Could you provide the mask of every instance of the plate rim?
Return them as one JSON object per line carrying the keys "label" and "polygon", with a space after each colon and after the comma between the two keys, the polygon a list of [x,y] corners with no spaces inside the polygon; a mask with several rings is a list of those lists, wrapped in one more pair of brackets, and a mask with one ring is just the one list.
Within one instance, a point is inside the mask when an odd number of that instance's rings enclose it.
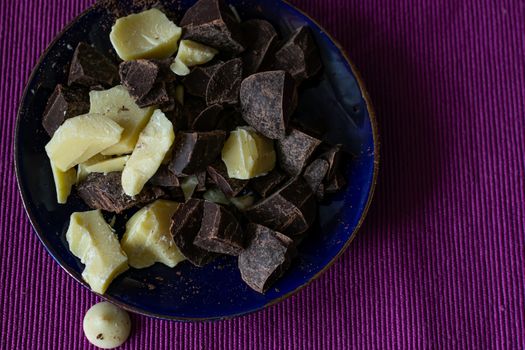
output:
{"label": "plate rim", "polygon": [[27,80],[17,109],[13,150],[15,173],[18,191],[21,196],[23,206],[34,232],[47,252],[60,267],[75,280],[92,293],[103,299],[112,303],[132,313],[154,318],[171,321],[194,322],[227,320],[255,313],[274,305],[296,294],[316,280],[330,268],[346,251],[357,235],[369,211],[375,193],[380,166],[380,138],[376,112],[365,84],[360,72],[338,40],[333,37],[318,21],[286,0],[277,0],[311,21],[332,41],[348,64],[356,80],[364,101],[367,107],[371,126],[374,149],[373,174],[365,205],[356,226],[345,243],[336,255],[320,270],[307,281],[293,290],[259,307],[238,313],[224,316],[196,317],[187,317],[164,315],[150,312],[129,305],[105,294],[100,294],[91,290],[85,281],[76,277],[73,271],[55,254],[51,250],[49,241],[39,232],[43,229],[38,225],[32,209],[28,207],[29,200],[27,191],[21,185],[21,173],[19,161],[19,132],[23,107],[29,92],[29,82],[33,80],[43,61],[49,51],[64,34],[68,30],[83,17],[100,6],[98,3],[91,5],[70,21],[53,39],[39,57],[32,70]]}

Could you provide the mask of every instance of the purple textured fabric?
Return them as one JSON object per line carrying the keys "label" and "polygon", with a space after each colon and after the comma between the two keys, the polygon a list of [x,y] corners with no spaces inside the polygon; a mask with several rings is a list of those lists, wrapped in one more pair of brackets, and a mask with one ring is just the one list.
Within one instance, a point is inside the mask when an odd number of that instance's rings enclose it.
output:
{"label": "purple textured fabric", "polygon": [[[124,349],[346,349],[350,348],[403,349],[512,349],[525,348],[525,77],[525,2],[521,0],[433,0],[294,0],[295,4],[319,20],[342,44],[361,71],[377,109],[382,141],[382,166],[376,197],[364,226],[346,253],[321,277],[294,297],[266,310],[230,321],[196,324],[168,322],[133,315],[134,330]],[[39,56],[60,30],[93,0],[4,0],[0,6],[0,114],[0,194],[1,200],[0,231],[0,345],[2,349],[92,349],[81,333],[84,313],[98,299],[72,279],[47,254],[30,227],[19,196],[13,169],[13,138],[16,110],[25,83]]]}

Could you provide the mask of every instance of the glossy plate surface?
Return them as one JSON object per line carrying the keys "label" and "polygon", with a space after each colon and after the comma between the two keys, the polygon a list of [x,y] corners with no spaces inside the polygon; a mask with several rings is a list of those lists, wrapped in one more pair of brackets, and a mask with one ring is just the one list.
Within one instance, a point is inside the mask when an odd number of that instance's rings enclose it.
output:
{"label": "glossy plate surface", "polygon": [[[131,269],[114,280],[104,297],[131,311],[160,318],[190,320],[226,318],[251,312],[282,300],[310,282],[327,268],[344,250],[354,237],[370,205],[378,169],[378,144],[374,113],[361,83],[350,63],[335,42],[311,19],[287,3],[276,0],[241,0],[229,2],[235,6],[242,19],[263,18],[273,23],[284,36],[298,26],[307,25],[312,29],[321,52],[325,69],[319,82],[306,86],[301,93],[297,116],[324,132],[325,139],[333,143],[342,143],[353,158],[344,171],[349,184],[344,191],[321,205],[316,226],[299,247],[299,256],[282,279],[264,295],[253,291],[242,282],[235,258],[227,257],[218,259],[204,268],[197,268],[186,262],[172,269],[159,264],[140,270]],[[66,81],[68,64],[78,41],[86,41],[95,45],[99,50],[113,55],[109,41],[109,32],[115,16],[104,8],[95,6],[81,14],[58,36],[41,58],[29,81],[19,109],[15,140],[15,161],[19,186],[28,215],[39,238],[54,259],[79,282],[86,285],[81,279],[82,263],[69,252],[65,234],[71,212],[89,210],[74,194],[65,206],[57,204],[51,170],[44,148],[49,139],[41,125],[41,118],[47,100],[56,84]],[[161,1],[162,8],[177,20],[194,1]],[[136,12],[141,9],[123,1],[118,5],[121,15]],[[122,234],[124,219],[117,221],[117,232]]]}

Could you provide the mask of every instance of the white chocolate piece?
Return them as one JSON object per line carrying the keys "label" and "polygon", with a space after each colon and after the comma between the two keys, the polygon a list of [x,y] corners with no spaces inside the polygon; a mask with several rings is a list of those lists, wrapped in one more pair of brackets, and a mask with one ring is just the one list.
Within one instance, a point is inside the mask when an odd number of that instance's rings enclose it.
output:
{"label": "white chocolate piece", "polygon": [[86,313],[83,320],[83,330],[86,337],[91,344],[103,349],[113,349],[123,344],[129,337],[131,329],[131,322],[128,313],[122,309],[108,302],[101,302],[92,306]]}
{"label": "white chocolate piece", "polygon": [[94,211],[76,212],[71,215],[68,229],[66,233],[66,239],[69,245],[70,251],[81,260],[81,263],[85,264],[85,268],[82,274],[83,279],[89,284],[92,290],[98,293],[103,294],[113,279],[120,274],[128,269],[128,260],[124,252],[121,248],[116,235],[110,226],[105,222],[100,210],[92,210]]}
{"label": "white chocolate piece", "polygon": [[238,179],[249,179],[267,174],[275,167],[276,157],[272,140],[267,138],[260,134],[252,128],[246,127],[239,127],[231,132],[222,149],[222,159],[227,167],[228,177]]}
{"label": "white chocolate piece", "polygon": [[70,195],[72,186],[76,183],[76,178],[77,176],[75,167],[64,172],[59,169],[51,163],[51,167],[56,190],[57,198],[57,202],[60,204],[65,204],[69,195]]}
{"label": "white chocolate piece", "polygon": [[212,60],[218,52],[216,49],[210,47],[191,40],[181,40],[177,55],[174,61],[170,67],[174,73],[180,76],[188,75],[190,71],[189,68],[198,65],[204,64]]}
{"label": "white chocolate piece", "polygon": [[104,173],[106,174],[110,172],[122,171],[124,168],[126,163],[130,156],[122,156],[114,158],[110,158],[85,166],[85,170],[88,174],[93,172],[100,173]]}
{"label": "white chocolate piece", "polygon": [[79,164],[78,163],[77,172],[76,184],[78,184],[84,180],[89,174],[89,172],[85,169],[89,166],[96,163],[100,162],[109,158],[108,156],[100,155],[102,154],[97,154],[86,161]]}
{"label": "white chocolate piece", "polygon": [[194,192],[198,185],[198,180],[197,176],[193,175],[191,175],[184,178],[181,183],[181,189],[182,189],[185,200],[186,201],[187,201],[192,197]]}
{"label": "white chocolate piece", "polygon": [[52,163],[60,170],[65,172],[80,163],[84,162],[105,149],[119,142],[124,129],[112,120],[102,115],[96,114],[86,114],[79,116],[67,119],[57,130],[45,147],[46,152]]}
{"label": "white chocolate piece", "polygon": [[172,123],[166,117],[163,112],[159,110],[155,110],[150,120],[144,129],[140,134],[136,145],[122,172],[122,186],[126,194],[130,196],[135,196],[141,191],[147,181],[155,174],[174,141],[175,135]]}
{"label": "white chocolate piece", "polygon": [[140,108],[135,102],[127,90],[124,86],[119,85],[110,89],[99,91],[94,90],[89,93],[90,99],[90,113],[97,113],[107,117],[119,124],[123,129],[122,137],[118,143],[102,151],[102,155],[115,155],[128,154],[133,151],[139,135],[142,130],[148,122],[153,112],[153,107]]}
{"label": "white chocolate piece", "polygon": [[172,268],[185,259],[174,242],[173,237],[170,231],[171,218],[179,206],[179,203],[166,200],[158,200],[153,203],[141,209],[132,216],[128,221],[126,225],[126,231],[121,241],[122,248],[127,254],[129,261],[129,265],[137,269],[149,267],[158,261]]}
{"label": "white chocolate piece", "polygon": [[177,43],[182,33],[182,29],[169,20],[164,13],[154,8],[137,14],[132,14],[123,18],[119,18],[113,26],[110,35],[110,40],[115,50],[121,59],[126,61],[143,58],[154,58],[161,59],[170,57],[177,51]]}

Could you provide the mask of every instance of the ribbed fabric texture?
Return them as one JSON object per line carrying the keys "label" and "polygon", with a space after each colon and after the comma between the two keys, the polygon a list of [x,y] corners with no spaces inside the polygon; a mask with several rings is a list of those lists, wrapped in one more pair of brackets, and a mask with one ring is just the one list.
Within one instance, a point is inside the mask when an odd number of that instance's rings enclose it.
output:
{"label": "ribbed fabric texture", "polygon": [[[230,321],[207,323],[178,323],[133,316],[133,332],[124,349],[525,349],[525,46],[525,2],[520,0],[431,0],[296,0],[292,2],[318,20],[342,44],[361,71],[377,110],[382,146],[381,172],[376,196],[366,222],[348,251],[320,278],[297,295],[266,310]],[[0,132],[0,192],[1,199],[0,230],[0,343],[2,349],[91,349],[82,332],[82,319],[86,310],[98,299],[67,275],[44,250],[30,226],[18,194],[13,165],[13,139],[16,111],[27,79],[40,54],[59,31],[93,0],[3,0],[0,6]]]}

